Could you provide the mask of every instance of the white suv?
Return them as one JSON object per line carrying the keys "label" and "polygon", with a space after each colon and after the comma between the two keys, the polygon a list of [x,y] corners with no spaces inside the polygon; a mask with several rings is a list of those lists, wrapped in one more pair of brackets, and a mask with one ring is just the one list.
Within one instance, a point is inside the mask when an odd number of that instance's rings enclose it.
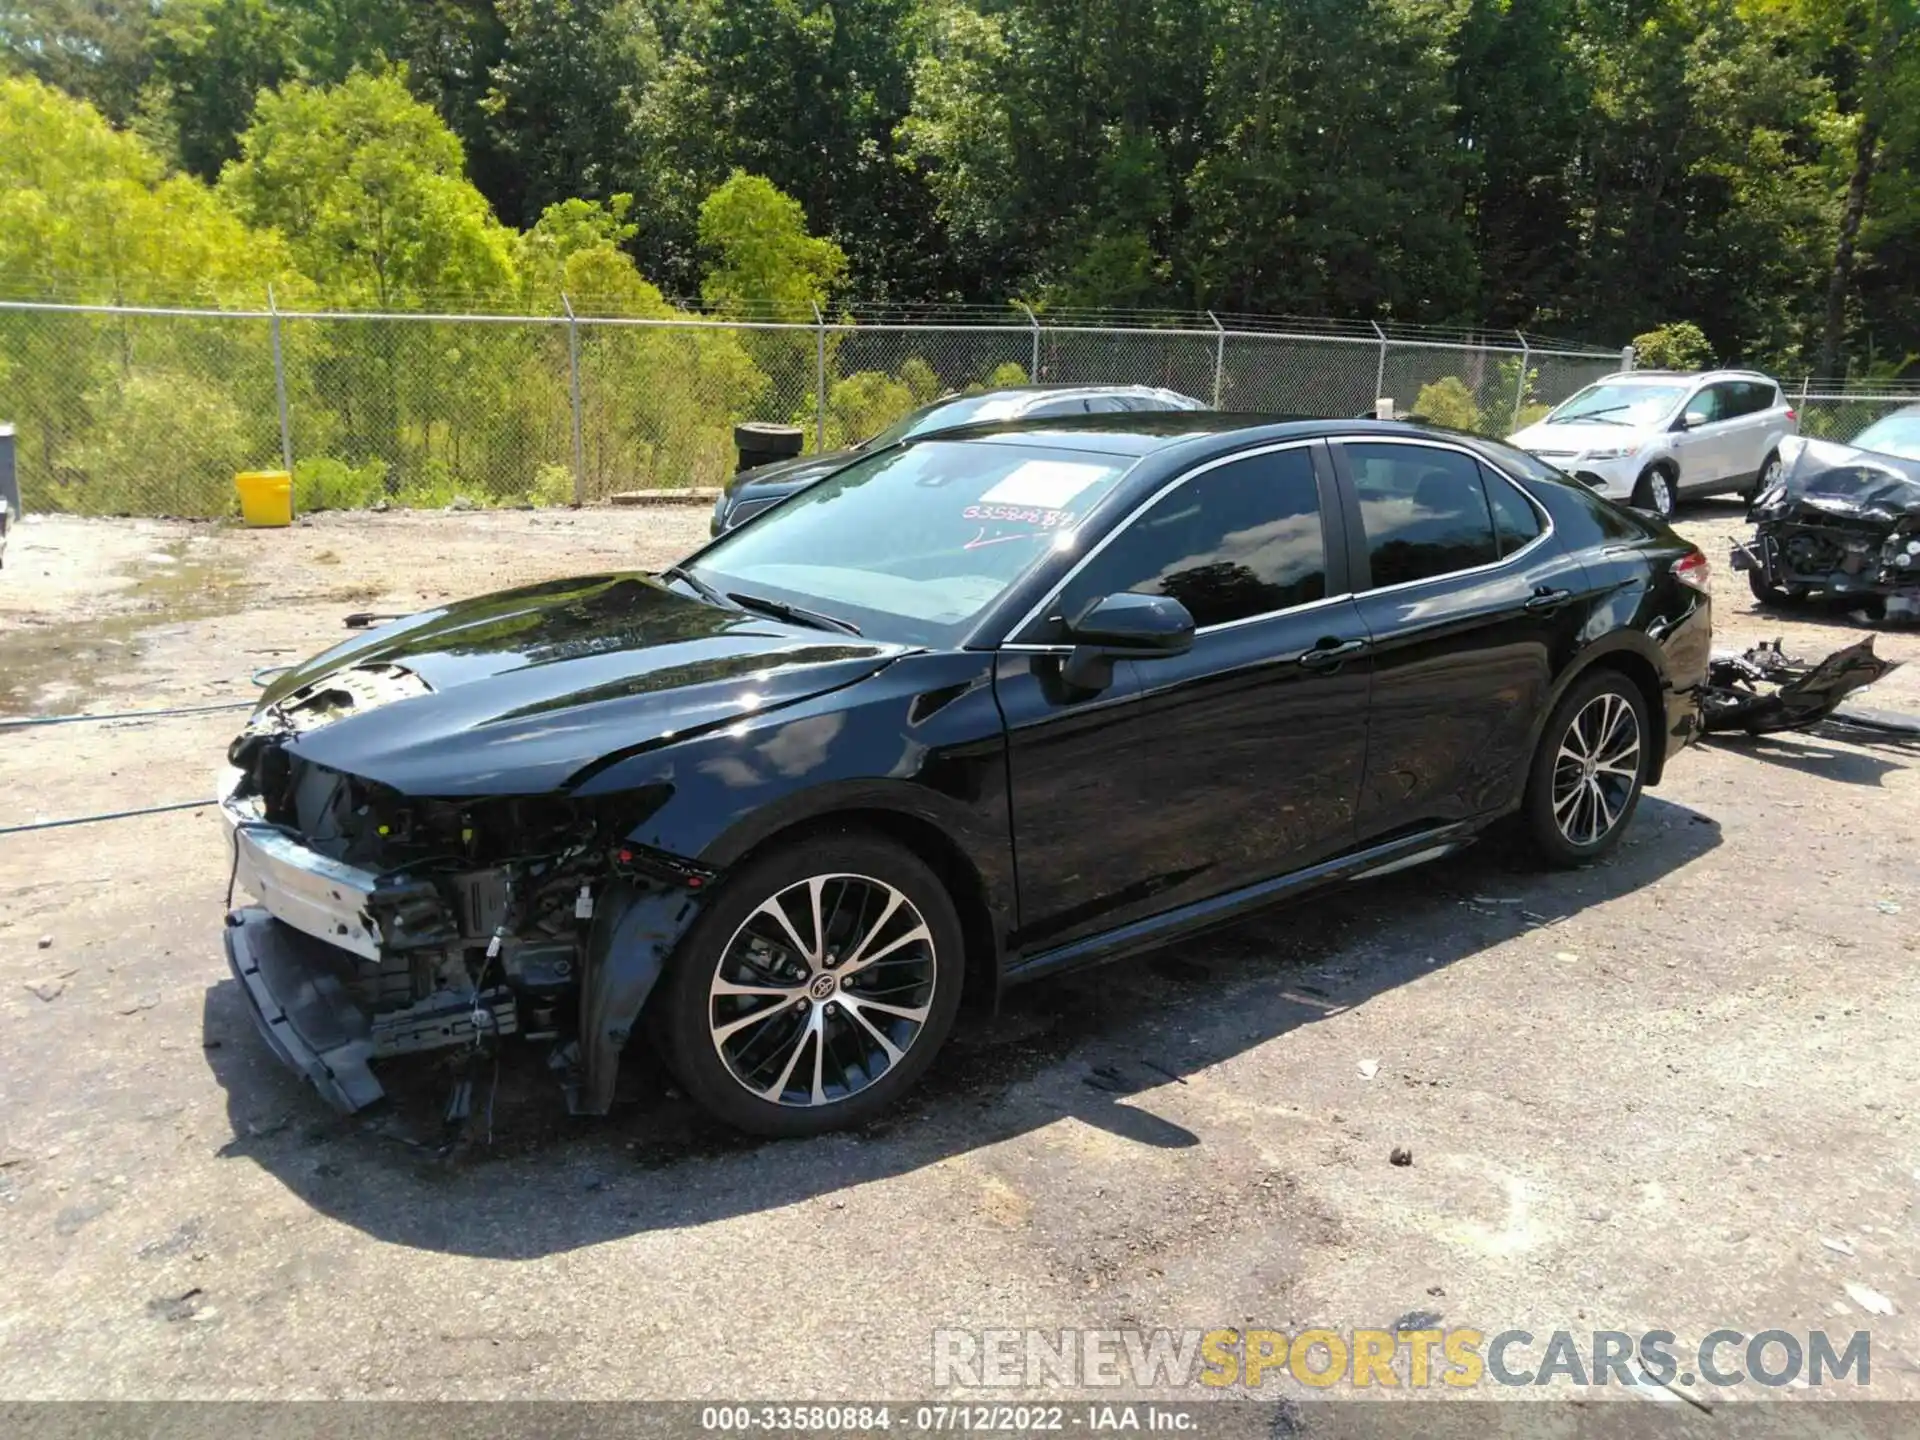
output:
{"label": "white suv", "polygon": [[1604,495],[1667,516],[1680,498],[1734,491],[1751,493],[1768,486],[1780,471],[1779,446],[1784,438],[1797,432],[1797,417],[1774,380],[1753,371],[1674,372],[1634,371],[1610,376],[1584,388],[1536,423],[1510,436],[1510,442],[1570,473]]}

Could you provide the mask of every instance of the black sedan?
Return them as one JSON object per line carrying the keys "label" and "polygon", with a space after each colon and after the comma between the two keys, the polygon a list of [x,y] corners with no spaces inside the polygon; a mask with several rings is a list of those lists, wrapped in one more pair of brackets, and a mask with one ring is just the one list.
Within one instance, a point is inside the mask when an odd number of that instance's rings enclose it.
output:
{"label": "black sedan", "polygon": [[795,1135],[862,1121],[898,1098],[931,1063],[964,1000],[990,1003],[1001,987],[1147,947],[1323,885],[1399,870],[1460,848],[1495,820],[1515,814],[1547,862],[1578,865],[1610,852],[1672,753],[1694,736],[1711,641],[1705,559],[1658,520],[1620,509],[1515,448],[1462,435],[1386,422],[1277,422],[1212,414],[1108,417],[978,428],[897,446],[853,464],[662,575],[613,574],[547,583],[428,611],[351,640],[279,680],[229,752],[235,877],[260,902],[228,917],[228,955],[272,1047],[345,1109],[382,1094],[368,1062],[428,1048],[476,1058],[512,1037],[544,1047],[577,1112],[605,1112],[627,1046],[659,1047],[689,1094],[718,1117],[752,1132]]}
{"label": "black sedan", "polygon": [[1203,410],[1203,402],[1168,389],[1142,385],[1028,385],[946,396],[906,415],[876,435],[851,447],[759,466],[732,477],[716,502],[709,531],[717,536],[858,458],[941,430],[976,424],[1114,413]]}

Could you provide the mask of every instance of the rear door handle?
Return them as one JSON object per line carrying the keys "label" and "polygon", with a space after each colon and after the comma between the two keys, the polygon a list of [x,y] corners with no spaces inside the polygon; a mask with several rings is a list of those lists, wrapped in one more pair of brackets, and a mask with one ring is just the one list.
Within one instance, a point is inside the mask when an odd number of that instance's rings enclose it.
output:
{"label": "rear door handle", "polygon": [[1347,660],[1355,657],[1367,649],[1367,643],[1358,639],[1337,643],[1330,639],[1321,641],[1319,647],[1301,654],[1298,663],[1305,668],[1317,671],[1330,671],[1338,668]]}
{"label": "rear door handle", "polygon": [[1572,599],[1572,592],[1567,590],[1556,590],[1540,586],[1524,604],[1526,610],[1533,613],[1549,613],[1559,608]]}

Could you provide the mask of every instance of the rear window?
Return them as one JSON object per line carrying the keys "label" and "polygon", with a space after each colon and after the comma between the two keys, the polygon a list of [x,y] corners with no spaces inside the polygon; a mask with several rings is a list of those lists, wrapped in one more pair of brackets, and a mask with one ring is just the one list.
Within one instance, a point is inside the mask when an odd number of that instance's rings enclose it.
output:
{"label": "rear window", "polygon": [[1461,452],[1420,445],[1348,443],[1344,447],[1353,473],[1370,560],[1372,584],[1376,587],[1410,583],[1492,563],[1502,557],[1481,465]]}

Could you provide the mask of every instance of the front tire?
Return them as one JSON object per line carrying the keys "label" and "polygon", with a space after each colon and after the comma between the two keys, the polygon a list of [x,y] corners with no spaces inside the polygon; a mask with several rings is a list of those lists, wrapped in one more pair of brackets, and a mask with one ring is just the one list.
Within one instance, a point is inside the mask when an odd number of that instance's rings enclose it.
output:
{"label": "front tire", "polygon": [[1526,828],[1546,863],[1565,869],[1587,864],[1608,855],[1622,840],[1643,793],[1652,738],[1645,699],[1631,680],[1613,669],[1599,669],[1576,681],[1550,715],[1531,767],[1523,811]]}
{"label": "front tire", "polygon": [[811,1135],[864,1123],[889,1108],[919,1079],[950,1032],[957,1014],[964,971],[962,932],[953,901],[933,871],[905,848],[877,836],[844,831],[781,847],[749,863],[717,892],[675,953],[657,1019],[670,1067],[689,1096],[716,1118],[749,1133],[780,1137]]}
{"label": "front tire", "polygon": [[1655,465],[1644,471],[1636,483],[1631,502],[1636,507],[1652,511],[1663,519],[1670,519],[1677,503],[1677,482],[1665,466]]}

